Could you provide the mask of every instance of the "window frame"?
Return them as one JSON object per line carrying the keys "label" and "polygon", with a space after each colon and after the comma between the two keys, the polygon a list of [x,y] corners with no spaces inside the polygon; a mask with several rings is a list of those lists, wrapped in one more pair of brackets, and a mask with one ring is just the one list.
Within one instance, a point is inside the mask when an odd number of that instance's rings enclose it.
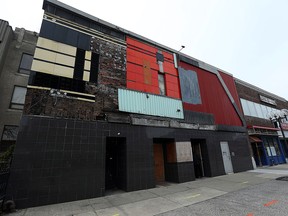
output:
{"label": "window frame", "polygon": [[[23,86],[21,86],[15,85],[13,89],[13,90],[10,101],[9,108],[9,109],[18,110],[23,110],[24,108],[26,95],[27,93],[27,87]],[[13,103],[13,98],[15,90],[17,87],[26,89],[25,95],[24,98],[24,102],[23,104],[17,103]],[[12,105],[16,105],[20,106],[18,105],[23,105],[23,108],[18,108],[12,107]]]}
{"label": "window frame", "polygon": [[[159,71],[158,76],[158,81],[159,91],[159,95],[166,96],[167,94],[166,82],[165,73],[160,73]],[[161,92],[160,81],[159,76],[162,76],[163,78],[164,93],[163,95]]]}
{"label": "window frame", "polygon": [[[18,73],[26,75],[30,75],[32,63],[33,62],[33,58],[34,56],[32,54],[26,53],[23,52],[21,58],[18,68]],[[25,55],[27,56],[31,56],[32,58],[31,65],[29,69],[25,68],[22,68],[21,66],[23,59]],[[26,72],[21,72],[21,70],[24,71]]]}
{"label": "window frame", "polygon": [[[17,139],[17,138],[19,131],[19,125],[4,125],[3,127],[1,139],[0,141],[2,142],[3,141],[16,141]],[[13,139],[14,140],[9,139],[5,140],[7,139],[3,140],[5,128],[7,127],[13,127],[18,128],[17,134],[16,135],[15,140]]]}

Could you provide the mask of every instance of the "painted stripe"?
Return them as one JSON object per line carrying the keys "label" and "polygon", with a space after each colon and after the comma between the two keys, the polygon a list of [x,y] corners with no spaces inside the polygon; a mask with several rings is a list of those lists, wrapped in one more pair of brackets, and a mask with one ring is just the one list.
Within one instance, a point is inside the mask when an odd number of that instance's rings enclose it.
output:
{"label": "painted stripe", "polygon": [[195,198],[199,196],[201,196],[201,194],[197,194],[190,196],[186,197],[186,199]]}
{"label": "painted stripe", "polygon": [[273,200],[267,203],[263,205],[266,207],[268,207],[277,203],[279,201],[277,200]]}
{"label": "painted stripe", "polygon": [[49,90],[50,92],[51,88],[46,87],[42,87],[38,86],[27,85],[27,88],[38,89],[45,90]]}

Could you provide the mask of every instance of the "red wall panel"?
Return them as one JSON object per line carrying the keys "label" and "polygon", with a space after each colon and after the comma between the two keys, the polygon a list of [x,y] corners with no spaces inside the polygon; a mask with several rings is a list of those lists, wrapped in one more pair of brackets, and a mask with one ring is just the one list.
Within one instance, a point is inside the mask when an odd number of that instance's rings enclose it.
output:
{"label": "red wall panel", "polygon": [[[239,126],[243,126],[241,120],[233,106],[229,98],[216,75],[204,70],[185,63],[184,62],[180,62],[179,66],[187,70],[191,70],[197,73],[198,81],[199,85],[202,104],[192,105],[194,104],[184,103],[184,109],[199,112],[210,113],[214,115],[215,123],[218,124]],[[228,75],[221,73],[223,75],[223,79],[235,101],[239,103],[239,99],[236,100],[237,94],[236,88],[232,77]]]}
{"label": "red wall panel", "polygon": [[234,99],[237,106],[242,113],[243,114],[242,108],[241,105],[239,98],[239,97],[234,80],[233,76],[227,74],[220,71],[219,72],[220,74],[225,83],[231,94],[233,98]]}
{"label": "red wall panel", "polygon": [[[126,40],[127,44],[127,88],[129,89],[141,91],[155,94],[159,94],[158,73],[159,67],[157,63],[156,54],[158,49],[152,46],[136,40],[127,36]],[[177,69],[174,66],[174,59],[172,54],[164,51],[162,51],[164,58],[163,67],[165,74],[166,95],[169,97],[180,99],[180,89]]]}

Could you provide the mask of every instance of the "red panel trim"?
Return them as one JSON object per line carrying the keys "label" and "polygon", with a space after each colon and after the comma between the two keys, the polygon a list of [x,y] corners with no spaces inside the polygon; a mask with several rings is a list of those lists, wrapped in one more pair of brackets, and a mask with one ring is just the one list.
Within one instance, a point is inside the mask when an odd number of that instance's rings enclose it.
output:
{"label": "red panel trim", "polygon": [[268,127],[260,126],[250,125],[246,127],[250,129],[252,128],[255,129],[263,129],[275,131],[279,131],[281,129]]}

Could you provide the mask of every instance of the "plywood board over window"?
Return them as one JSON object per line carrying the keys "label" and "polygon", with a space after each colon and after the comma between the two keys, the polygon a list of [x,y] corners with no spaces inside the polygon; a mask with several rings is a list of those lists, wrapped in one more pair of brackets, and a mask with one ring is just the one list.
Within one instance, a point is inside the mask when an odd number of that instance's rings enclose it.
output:
{"label": "plywood board over window", "polygon": [[144,79],[144,83],[147,84],[152,84],[152,76],[151,72],[150,63],[149,61],[144,59],[143,61],[143,65]]}
{"label": "plywood board over window", "polygon": [[201,104],[201,98],[199,86],[198,81],[197,73],[191,70],[186,70],[180,67],[179,68],[180,83],[181,89],[182,98],[183,102],[185,102],[191,104]]}

